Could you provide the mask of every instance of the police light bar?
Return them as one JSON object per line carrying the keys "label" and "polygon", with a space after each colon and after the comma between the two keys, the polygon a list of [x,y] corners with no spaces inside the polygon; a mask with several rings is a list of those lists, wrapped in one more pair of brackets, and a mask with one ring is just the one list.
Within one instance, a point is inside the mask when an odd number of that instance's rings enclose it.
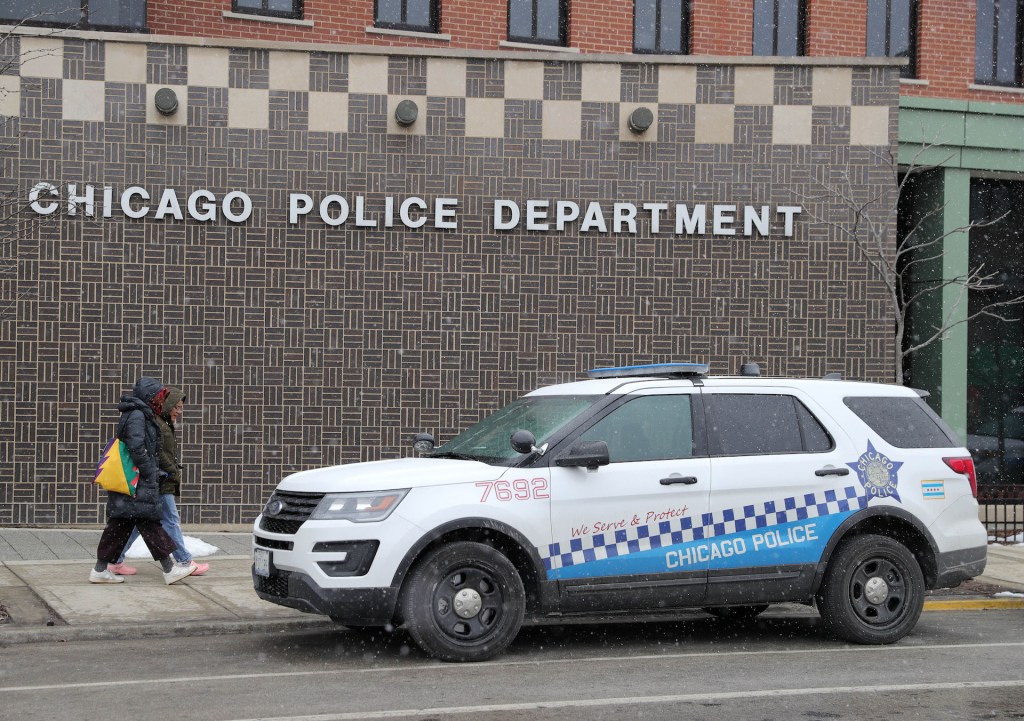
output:
{"label": "police light bar", "polygon": [[592,379],[620,378],[625,377],[665,377],[676,378],[681,377],[706,376],[709,371],[709,365],[698,363],[664,363],[644,365],[598,368],[587,371],[587,376]]}

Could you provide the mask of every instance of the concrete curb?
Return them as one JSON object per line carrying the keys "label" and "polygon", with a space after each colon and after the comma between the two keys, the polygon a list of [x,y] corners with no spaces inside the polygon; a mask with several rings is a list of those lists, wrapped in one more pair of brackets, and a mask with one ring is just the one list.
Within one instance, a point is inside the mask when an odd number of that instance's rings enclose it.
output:
{"label": "concrete curb", "polygon": [[993,610],[1024,609],[1024,598],[965,598],[961,599],[943,599],[926,601],[923,611],[953,611],[976,610]]}
{"label": "concrete curb", "polygon": [[162,637],[189,637],[209,635],[255,633],[280,633],[310,630],[340,630],[344,628],[322,617],[312,617],[308,619],[279,619],[263,621],[259,620],[176,622],[157,624],[129,624],[104,627],[95,626],[77,627],[62,625],[49,627],[0,629],[0,647],[30,643],[59,643],[76,641],[133,640]]}

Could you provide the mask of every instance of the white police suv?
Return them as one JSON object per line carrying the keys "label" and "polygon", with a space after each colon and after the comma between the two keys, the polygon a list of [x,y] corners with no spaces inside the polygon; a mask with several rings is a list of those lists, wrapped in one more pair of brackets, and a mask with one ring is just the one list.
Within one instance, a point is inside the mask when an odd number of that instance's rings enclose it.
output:
{"label": "white police suv", "polygon": [[511,644],[525,618],[698,607],[723,618],[752,618],[774,602],[816,603],[826,629],[845,640],[870,644],[893,643],[914,629],[928,588],[953,586],[984,571],[987,534],[979,521],[973,463],[968,451],[915,391],[904,387],[829,379],[760,378],[754,365],[738,377],[709,377],[705,365],[677,363],[591,370],[590,379],[537,389],[436,448],[426,433],[417,439],[426,456],[307,470],[284,478],[255,522],[253,581],[264,600],[329,617],[346,626],[403,626],[425,652],[449,661],[490,659]]}

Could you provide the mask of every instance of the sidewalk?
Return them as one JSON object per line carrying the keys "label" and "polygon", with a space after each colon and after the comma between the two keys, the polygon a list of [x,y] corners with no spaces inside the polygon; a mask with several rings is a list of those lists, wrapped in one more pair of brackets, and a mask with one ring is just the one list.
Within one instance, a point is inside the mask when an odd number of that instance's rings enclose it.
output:
{"label": "sidewalk", "polygon": [[[92,585],[87,580],[102,529],[0,528],[0,605],[6,609],[8,619],[0,615],[0,647],[14,643],[222,633],[269,632],[305,628],[336,628],[326,617],[306,614],[261,600],[253,593],[251,575],[250,532],[240,527],[217,531],[185,526],[184,535],[198,538],[220,549],[214,555],[199,559],[210,564],[210,571],[202,577],[191,577],[171,586],[164,585],[159,566],[150,559],[130,560],[140,573],[117,585]],[[938,611],[1024,607],[1024,545],[998,546],[990,546],[986,574],[955,591],[935,591],[927,597],[925,611]]]}
{"label": "sidewalk", "polygon": [[251,532],[239,529],[209,531],[185,525],[184,536],[197,538],[219,549],[214,555],[197,559],[210,564],[207,575],[191,577],[167,587],[158,564],[151,559],[128,559],[139,573],[116,585],[96,585],[87,583],[102,529],[0,528],[0,606],[6,607],[7,620],[0,613],[0,647],[14,643],[176,635],[202,635],[216,633],[271,632],[292,628],[335,627],[326,617],[307,614],[263,601],[254,594],[251,577]]}

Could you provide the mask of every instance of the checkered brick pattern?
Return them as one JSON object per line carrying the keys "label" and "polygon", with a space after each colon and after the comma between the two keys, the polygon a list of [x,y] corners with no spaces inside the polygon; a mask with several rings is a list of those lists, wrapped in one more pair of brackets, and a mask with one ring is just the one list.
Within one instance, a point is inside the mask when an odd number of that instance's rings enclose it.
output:
{"label": "checkered brick pattern", "polygon": [[840,491],[829,489],[821,493],[812,493],[744,506],[740,509],[726,509],[712,513],[702,514],[698,524],[692,516],[582,537],[550,544],[540,552],[547,571],[669,546],[730,535],[736,533],[845,512],[866,507],[868,499],[861,487],[850,486]]}

